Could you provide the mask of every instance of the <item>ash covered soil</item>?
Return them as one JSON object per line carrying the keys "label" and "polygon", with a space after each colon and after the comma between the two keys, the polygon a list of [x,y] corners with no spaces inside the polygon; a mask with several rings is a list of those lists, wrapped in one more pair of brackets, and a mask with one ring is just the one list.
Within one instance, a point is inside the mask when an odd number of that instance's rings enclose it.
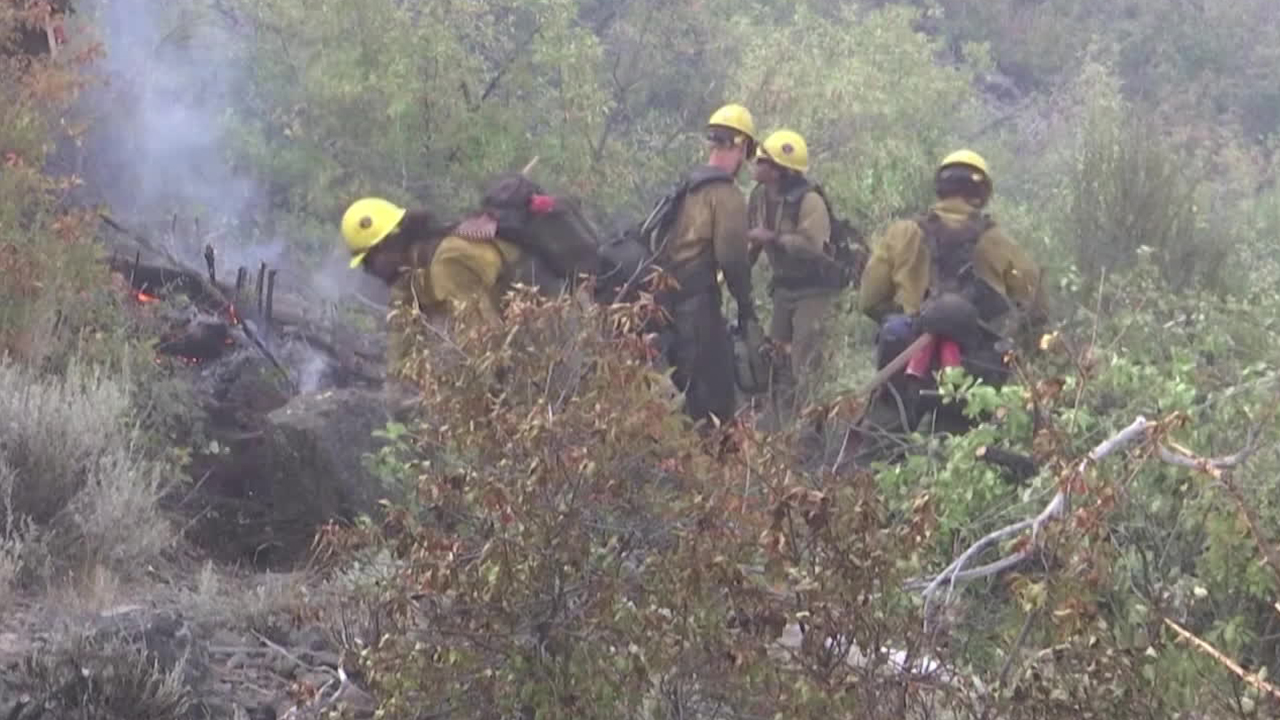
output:
{"label": "ash covered soil", "polygon": [[371,307],[364,318],[339,317],[280,282],[267,306],[255,295],[252,281],[236,288],[234,269],[224,279],[132,251],[117,254],[115,281],[138,317],[160,331],[154,362],[184,391],[184,422],[197,426],[203,439],[166,509],[183,538],[163,567],[138,568],[144,582],[127,582],[106,573],[55,583],[38,593],[0,599],[0,718],[254,718],[315,717],[341,709],[344,717],[371,717],[373,703],[350,656],[375,633],[350,600],[307,570],[318,531],[329,522],[350,523],[362,514],[373,514],[390,491],[370,470],[366,458],[380,447],[374,432],[396,416],[406,397],[392,395],[383,383],[380,314]]}
{"label": "ash covered soil", "polygon": [[335,631],[325,599],[314,591],[319,584],[301,574],[262,574],[238,576],[210,565],[192,574],[194,585],[163,581],[120,587],[102,586],[68,589],[65,593],[14,605],[0,620],[0,716],[14,720],[73,717],[120,718],[252,718],[318,717],[322,711],[342,711],[346,717],[371,717],[374,702],[361,688],[361,679],[342,644],[363,641]]}

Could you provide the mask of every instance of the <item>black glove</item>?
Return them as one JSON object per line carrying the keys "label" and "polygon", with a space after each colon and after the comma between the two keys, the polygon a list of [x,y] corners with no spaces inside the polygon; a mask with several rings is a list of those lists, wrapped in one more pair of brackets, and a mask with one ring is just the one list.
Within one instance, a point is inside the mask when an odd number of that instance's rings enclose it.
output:
{"label": "black glove", "polygon": [[953,293],[945,293],[926,301],[916,321],[916,327],[920,332],[940,335],[956,341],[963,341],[976,335],[979,330],[979,317],[977,309],[972,303],[960,295]]}

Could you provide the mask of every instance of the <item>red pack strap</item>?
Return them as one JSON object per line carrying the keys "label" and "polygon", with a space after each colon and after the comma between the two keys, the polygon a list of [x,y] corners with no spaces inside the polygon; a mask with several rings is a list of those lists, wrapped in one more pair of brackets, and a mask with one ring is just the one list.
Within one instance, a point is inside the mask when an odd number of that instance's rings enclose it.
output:
{"label": "red pack strap", "polygon": [[531,196],[528,204],[528,208],[531,213],[538,215],[548,213],[556,209],[556,197],[548,195],[535,194]]}

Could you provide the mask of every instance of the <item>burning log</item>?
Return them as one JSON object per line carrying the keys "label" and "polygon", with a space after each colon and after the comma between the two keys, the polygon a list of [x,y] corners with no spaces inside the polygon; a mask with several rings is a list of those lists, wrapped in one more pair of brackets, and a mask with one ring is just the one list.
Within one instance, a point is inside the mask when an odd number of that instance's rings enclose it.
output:
{"label": "burning log", "polygon": [[204,250],[204,257],[206,264],[208,276],[211,283],[217,285],[216,272],[216,266],[215,261],[216,257],[214,249],[211,244],[206,244]]}
{"label": "burning log", "polygon": [[[198,273],[185,268],[185,276],[194,277],[199,284],[203,295],[216,301],[219,313],[224,312],[233,317],[237,316],[234,305],[227,297],[225,293],[216,283],[208,281]],[[132,239],[140,245],[161,254],[175,266],[183,268],[184,264],[168,252],[138,233],[129,231],[105,213],[100,213],[99,217],[109,226]],[[296,391],[293,380],[286,369],[264,344],[247,323],[240,322],[235,324],[265,358],[282,374],[289,384]]]}
{"label": "burning log", "polygon": [[151,302],[162,299],[172,293],[184,294],[199,306],[208,307],[216,305],[216,301],[204,292],[202,284],[188,273],[171,267],[142,263],[139,258],[123,259],[116,257],[109,261],[109,268],[127,277],[139,302]]}
{"label": "burning log", "polygon": [[[174,318],[178,326],[161,340],[167,357],[186,357],[191,365],[227,356],[234,349],[238,334],[287,378],[292,392],[298,392],[297,383],[306,383],[302,367],[295,368],[296,377],[284,368],[274,353],[301,353],[324,358],[324,363],[338,383],[354,382],[373,387],[384,383],[384,336],[360,331],[342,324],[332,312],[318,312],[315,301],[282,289],[277,270],[260,266],[264,287],[261,313],[256,312],[254,290],[247,287],[250,270],[239,266],[233,284],[212,282],[208,277],[208,245],[205,252],[205,268],[184,264],[169,253],[107,218],[106,224],[134,242],[118,246],[121,251],[109,259],[110,268],[128,281],[131,298],[146,307],[179,294],[190,298],[197,317]],[[196,325],[221,323],[226,329],[226,344],[214,355],[214,330]],[[162,257],[143,261],[141,254],[132,252],[136,245]],[[271,329],[271,346],[262,344],[268,324]],[[232,276],[229,270],[223,272],[229,281]]]}
{"label": "burning log", "polygon": [[268,272],[267,292],[263,316],[267,327],[270,328],[271,322],[275,283],[277,270],[273,269]]}

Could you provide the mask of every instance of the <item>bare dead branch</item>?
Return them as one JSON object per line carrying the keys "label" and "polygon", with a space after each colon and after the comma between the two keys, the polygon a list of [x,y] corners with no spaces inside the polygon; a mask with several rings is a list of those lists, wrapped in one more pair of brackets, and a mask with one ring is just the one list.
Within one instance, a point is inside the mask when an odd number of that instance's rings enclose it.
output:
{"label": "bare dead branch", "polygon": [[1264,421],[1256,424],[1250,431],[1250,436],[1244,448],[1234,454],[1217,458],[1202,458],[1175,443],[1170,442],[1159,448],[1159,456],[1163,461],[1181,467],[1185,467],[1212,477],[1223,488],[1236,504],[1266,564],[1276,578],[1280,581],[1280,558],[1261,530],[1261,522],[1254,509],[1232,477],[1231,470],[1246,462],[1260,447]]}
{"label": "bare dead branch", "polygon": [[1202,652],[1226,667],[1248,684],[1259,690],[1269,694],[1280,701],[1280,689],[1260,678],[1256,674],[1248,672],[1208,643],[1187,630],[1171,619],[1165,618],[1164,623],[1176,632],[1181,637],[1191,643]]}
{"label": "bare dead branch", "polygon": [[[948,583],[947,601],[949,600],[967,564],[983,551],[992,545],[1031,529],[1033,545],[1042,527],[1050,521],[1064,516],[1068,507],[1070,487],[1069,483],[1064,483],[1041,512],[1035,516],[993,531],[973,544],[945,569],[928,583],[924,588],[926,628],[931,617],[932,602],[936,593],[943,583]],[[1140,415],[1134,422],[1094,448],[1077,466],[1076,473],[1083,474],[1089,465],[1143,437],[1158,424]],[[1028,557],[1028,551],[1023,550],[981,569],[982,573],[969,573],[966,577],[970,579],[992,575]],[[909,588],[917,583],[909,583]]]}
{"label": "bare dead branch", "polygon": [[[1030,557],[1039,532],[1050,521],[1065,516],[1069,509],[1070,483],[1065,481],[1039,515],[1006,526],[989,533],[974,543],[944,570],[932,579],[916,579],[905,584],[908,590],[924,590],[926,627],[931,617],[933,599],[944,582],[949,587],[944,603],[950,600],[956,584],[999,574]],[[1232,455],[1215,458],[1202,458],[1175,443],[1165,441],[1157,450],[1159,458],[1167,463],[1204,473],[1215,479],[1232,494],[1270,568],[1280,579],[1280,560],[1270,548],[1261,532],[1259,522],[1237,487],[1231,482],[1229,470],[1246,462],[1260,447],[1264,422],[1252,428],[1245,447]],[[1135,421],[1094,448],[1076,467],[1075,476],[1083,475],[1088,466],[1150,434],[1161,425],[1140,415]],[[1033,532],[1030,545],[997,561],[969,570],[964,569],[976,556],[992,545],[1029,529]]]}

